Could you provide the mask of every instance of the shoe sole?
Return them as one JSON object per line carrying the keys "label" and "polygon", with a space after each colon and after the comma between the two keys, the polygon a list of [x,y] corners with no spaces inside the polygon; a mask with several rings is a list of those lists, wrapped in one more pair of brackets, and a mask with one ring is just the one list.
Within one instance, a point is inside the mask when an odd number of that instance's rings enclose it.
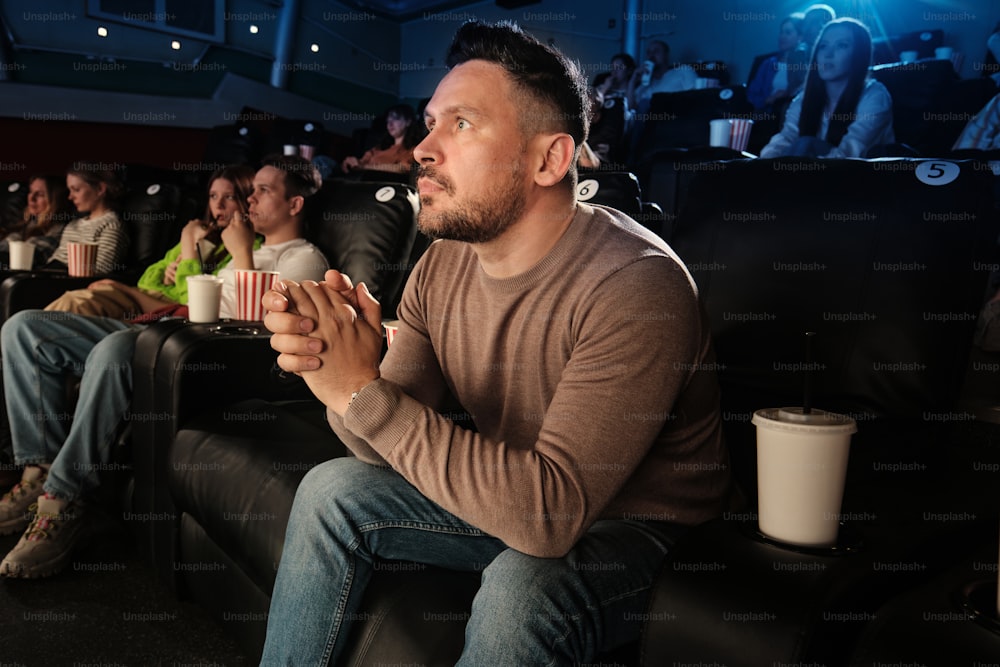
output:
{"label": "shoe sole", "polygon": [[4,577],[14,579],[32,579],[49,577],[59,573],[64,569],[71,559],[67,557],[39,565],[34,566],[28,569],[22,568],[17,569],[0,567],[0,577]]}
{"label": "shoe sole", "polygon": [[91,536],[85,525],[75,527],[76,534],[71,538],[68,548],[51,559],[47,561],[26,566],[20,563],[8,563],[6,558],[0,561],[0,577],[15,579],[33,579],[49,577],[59,573],[73,560],[73,554],[88,542]]}

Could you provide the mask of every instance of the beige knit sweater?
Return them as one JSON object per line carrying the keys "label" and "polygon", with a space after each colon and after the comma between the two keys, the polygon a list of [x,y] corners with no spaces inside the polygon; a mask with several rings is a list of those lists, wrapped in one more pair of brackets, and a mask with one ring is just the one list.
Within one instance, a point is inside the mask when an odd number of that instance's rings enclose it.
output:
{"label": "beige knit sweater", "polygon": [[[470,245],[445,240],[432,244],[413,272],[399,309],[400,328],[381,366],[381,378],[362,389],[342,419],[330,411],[330,424],[355,455],[368,462],[392,466],[426,496],[454,514],[524,553],[544,557],[562,557],[595,520],[612,518],[696,524],[719,514],[730,483],[729,459],[722,442],[718,391],[707,327],[690,274],[663,241],[617,211],[581,204],[571,225],[548,255],[526,273],[503,280],[485,275]],[[476,431],[464,429],[448,418],[453,401],[472,417]]]}

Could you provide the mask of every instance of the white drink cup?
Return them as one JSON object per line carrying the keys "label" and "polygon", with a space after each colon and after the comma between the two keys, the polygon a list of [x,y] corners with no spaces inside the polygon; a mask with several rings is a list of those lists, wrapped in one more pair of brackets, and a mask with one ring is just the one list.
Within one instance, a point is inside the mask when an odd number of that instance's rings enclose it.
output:
{"label": "white drink cup", "polygon": [[210,323],[219,321],[222,288],[224,279],[211,275],[195,275],[187,277],[186,281],[188,296],[188,320],[193,323]]}
{"label": "white drink cup", "polygon": [[851,436],[857,429],[855,421],[850,417],[814,409],[806,416],[800,408],[760,409],[753,414],[752,422],[757,428],[757,445],[759,529],[764,535],[789,544],[812,547],[831,547],[836,545],[848,461]]}
{"label": "white drink cup", "polygon": [[942,47],[937,47],[935,50],[935,58],[942,60],[951,60],[953,53],[953,49],[950,47],[944,46]]}
{"label": "white drink cup", "polygon": [[9,241],[9,250],[10,268],[13,270],[29,270],[32,269],[35,246],[29,243],[24,241]]}
{"label": "white drink cup", "polygon": [[918,52],[914,50],[908,50],[900,53],[900,62],[906,64],[915,62],[918,58]]}
{"label": "white drink cup", "polygon": [[237,320],[258,321],[263,320],[265,311],[261,302],[263,296],[279,278],[279,272],[274,271],[236,269],[235,273],[237,304],[236,309]]}
{"label": "white drink cup", "polygon": [[710,121],[710,138],[709,145],[715,147],[729,147],[732,125],[729,119],[715,119]]}
{"label": "white drink cup", "polygon": [[650,86],[652,74],[655,64],[651,61],[647,60],[642,63],[641,68],[642,73],[640,79],[641,86]]}

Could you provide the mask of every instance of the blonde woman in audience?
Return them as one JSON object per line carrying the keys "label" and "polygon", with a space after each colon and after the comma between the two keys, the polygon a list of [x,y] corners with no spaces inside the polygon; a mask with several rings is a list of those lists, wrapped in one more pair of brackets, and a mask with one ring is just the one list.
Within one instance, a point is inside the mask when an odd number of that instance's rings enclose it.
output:
{"label": "blonde woman in audience", "polygon": [[98,247],[95,268],[98,273],[108,273],[122,269],[128,245],[128,237],[115,209],[125,189],[114,172],[84,163],[78,163],[67,172],[66,182],[70,200],[82,216],[67,224],[62,233],[59,244],[45,268],[64,268],[68,266],[68,244],[72,242],[96,243]]}

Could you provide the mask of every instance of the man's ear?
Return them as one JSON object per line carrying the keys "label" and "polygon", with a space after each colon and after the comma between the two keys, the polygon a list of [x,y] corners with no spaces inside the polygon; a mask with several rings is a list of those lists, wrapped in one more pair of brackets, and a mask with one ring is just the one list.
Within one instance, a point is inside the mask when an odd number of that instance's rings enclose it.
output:
{"label": "man's ear", "polygon": [[304,204],[304,196],[294,196],[289,199],[290,209],[290,215],[293,217],[299,214],[303,210]]}
{"label": "man's ear", "polygon": [[537,148],[542,158],[537,171],[534,175],[534,179],[537,184],[544,187],[552,186],[562,181],[572,165],[576,155],[576,147],[573,138],[564,132],[559,134],[539,135],[535,140],[539,142]]}

